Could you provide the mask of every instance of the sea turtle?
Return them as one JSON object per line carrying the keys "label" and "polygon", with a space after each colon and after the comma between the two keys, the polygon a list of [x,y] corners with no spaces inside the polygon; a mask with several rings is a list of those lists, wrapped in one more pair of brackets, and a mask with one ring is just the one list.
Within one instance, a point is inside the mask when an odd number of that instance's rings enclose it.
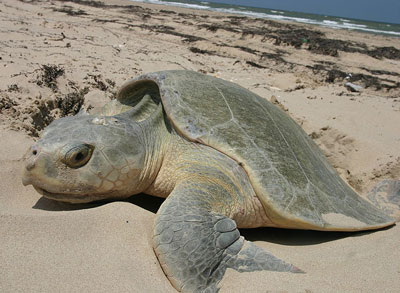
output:
{"label": "sea turtle", "polygon": [[231,268],[240,271],[270,270],[275,271],[302,272],[298,268],[277,258],[243,238],[237,228],[262,226],[333,231],[351,231],[375,229],[394,224],[394,220],[355,193],[339,176],[329,164],[317,146],[289,116],[265,99],[233,83],[191,71],[165,71],[143,75],[124,84],[113,101],[104,106],[102,115],[81,114],[56,120],[47,127],[38,141],[28,151],[23,179],[24,185],[31,184],[44,196],[56,200],[74,203],[87,202],[105,199],[121,199],[140,193],[166,198],[156,215],[153,240],[154,250],[166,275],[177,290],[187,292],[199,291],[214,292],[226,269]]}

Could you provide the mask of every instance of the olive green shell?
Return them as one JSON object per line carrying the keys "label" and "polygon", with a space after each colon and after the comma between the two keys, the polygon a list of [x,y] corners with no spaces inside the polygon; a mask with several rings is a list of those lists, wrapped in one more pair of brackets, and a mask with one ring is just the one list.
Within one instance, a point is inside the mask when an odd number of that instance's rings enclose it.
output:
{"label": "olive green shell", "polygon": [[277,227],[325,230],[342,230],[346,231],[372,229],[392,224],[393,220],[354,192],[339,176],[329,164],[319,148],[308,136],[299,125],[285,113],[265,99],[236,84],[220,79],[191,71],[165,71],[143,75],[126,83],[119,92],[117,98],[123,104],[134,106],[146,93],[161,101],[168,119],[177,132],[189,140],[207,145],[224,153],[238,162],[246,170],[255,191],[262,203],[268,216]]}

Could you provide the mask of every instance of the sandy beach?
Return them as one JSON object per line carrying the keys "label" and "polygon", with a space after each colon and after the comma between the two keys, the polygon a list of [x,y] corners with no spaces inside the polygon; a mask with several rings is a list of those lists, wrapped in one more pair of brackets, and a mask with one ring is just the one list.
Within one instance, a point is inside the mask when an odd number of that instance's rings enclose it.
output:
{"label": "sandy beach", "polygon": [[[400,179],[400,38],[225,14],[120,0],[99,1],[67,0],[1,0],[0,6],[0,202],[0,292],[176,292],[165,276],[152,249],[151,243],[153,219],[162,200],[144,195],[133,197],[128,201],[97,204],[68,205],[43,198],[31,186],[25,187],[21,184],[22,156],[51,121],[60,117],[77,114],[82,107],[93,114],[114,97],[119,87],[127,80],[144,73],[173,69],[193,70],[240,84],[283,109],[302,126],[321,148],[342,177],[362,196],[383,179]],[[272,253],[304,270],[305,274],[266,272],[239,273],[229,269],[220,284],[221,292],[398,292],[400,287],[400,226],[396,225],[379,231],[356,233],[338,233],[261,228],[241,231],[244,236]]]}

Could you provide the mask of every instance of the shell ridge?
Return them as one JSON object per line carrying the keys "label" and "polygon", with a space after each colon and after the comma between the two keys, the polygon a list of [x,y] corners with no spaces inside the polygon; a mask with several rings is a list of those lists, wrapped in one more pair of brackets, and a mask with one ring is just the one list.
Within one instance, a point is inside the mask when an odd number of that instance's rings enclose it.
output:
{"label": "shell ridge", "polygon": [[[286,138],[278,126],[268,109],[267,109],[260,103],[256,99],[257,104],[265,111],[273,123],[275,127],[278,131],[280,135],[289,149],[292,155],[295,159],[297,164],[300,168],[304,176],[307,180],[308,183],[311,182],[303,168],[303,167],[298,160],[298,159],[292,148],[286,139]],[[309,202],[313,209],[313,211],[317,211],[317,210],[310,196],[309,192],[305,192],[305,196],[306,196],[308,202]],[[313,212],[313,214],[317,216],[320,220],[322,220],[321,216],[317,212]],[[288,185],[292,187],[290,184]]]}
{"label": "shell ridge", "polygon": [[[297,195],[292,185],[288,181],[286,177],[284,177],[272,163],[272,162],[265,152],[262,152],[259,147],[255,142],[235,119],[231,108],[225,96],[217,86],[213,85],[215,89],[219,92],[229,110],[231,115],[231,119],[220,124],[215,125],[210,129],[226,124],[230,122],[234,123],[243,134],[253,146],[257,151],[260,156],[267,160],[271,167],[270,169],[274,170],[277,174],[286,184],[290,188],[292,195],[292,197],[289,203],[293,202]],[[306,193],[308,201],[312,206],[315,211],[315,207],[307,191]],[[275,122],[272,118],[269,112],[260,104],[263,110],[267,112],[277,129],[278,128]],[[314,216],[318,217],[320,224],[322,221],[322,219],[318,213],[314,212]],[[289,145],[280,130],[278,129],[280,133],[289,147]],[[299,163],[293,151],[291,150],[293,155],[296,159],[297,163]],[[309,185],[310,181],[306,175],[307,181],[307,186]],[[288,207],[288,205],[284,210],[285,213]],[[247,175],[249,173],[246,171]]]}
{"label": "shell ridge", "polygon": [[257,101],[257,104],[259,104],[263,110],[267,113],[269,117],[274,124],[274,125],[283,139],[285,143],[290,150],[292,154],[295,159],[297,164],[300,168],[301,169],[304,176],[307,180],[309,183],[310,181],[303,167],[298,160],[298,159],[292,148],[286,139],[286,138],[278,126],[276,122],[272,116],[268,109],[265,108],[262,104]]}
{"label": "shell ridge", "polygon": [[[196,120],[200,122],[204,125],[206,124],[204,120],[194,111],[192,109],[181,97],[181,96],[180,92],[176,90],[171,90],[174,89],[180,88],[176,85],[180,83],[178,82],[177,81],[176,76],[173,74],[168,75],[168,77],[170,81],[173,85],[168,86],[169,90],[170,89],[168,93],[169,95],[174,94],[176,102],[178,103],[173,106],[178,106],[189,113],[191,117],[195,117]],[[202,137],[210,133],[205,133],[197,134],[197,132],[194,136],[192,132],[192,138],[195,141],[200,141]],[[197,124],[197,125],[200,123],[195,123],[194,126]]]}
{"label": "shell ridge", "polygon": [[[332,200],[331,199],[326,192],[325,192],[317,186],[312,182],[311,181],[309,182],[310,186],[311,186],[318,190],[322,196],[323,195],[326,198],[329,203],[330,207],[336,212],[338,212],[337,208],[332,204]],[[309,189],[309,186],[308,187]]]}

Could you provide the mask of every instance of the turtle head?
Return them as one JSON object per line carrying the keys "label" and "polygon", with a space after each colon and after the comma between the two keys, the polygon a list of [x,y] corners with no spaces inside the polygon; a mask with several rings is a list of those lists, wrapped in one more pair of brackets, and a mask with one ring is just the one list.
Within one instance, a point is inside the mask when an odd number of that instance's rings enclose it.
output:
{"label": "turtle head", "polygon": [[113,198],[124,198],[142,192],[146,187],[145,170],[144,166],[146,155],[142,128],[138,123],[120,116],[104,116],[78,115],[73,117],[66,117],[54,121],[46,128],[41,138],[30,148],[25,156],[25,167],[22,181],[24,185],[32,184],[37,191],[46,197],[56,200],[75,203],[92,201]]}

